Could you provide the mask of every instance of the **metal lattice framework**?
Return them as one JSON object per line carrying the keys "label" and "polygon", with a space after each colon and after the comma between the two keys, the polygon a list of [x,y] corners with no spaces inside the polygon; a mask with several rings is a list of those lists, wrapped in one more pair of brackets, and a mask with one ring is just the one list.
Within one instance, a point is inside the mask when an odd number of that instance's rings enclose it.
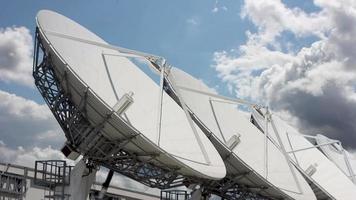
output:
{"label": "metal lattice framework", "polygon": [[219,181],[212,182],[209,184],[205,183],[203,186],[205,190],[206,193],[214,194],[219,196],[223,198],[223,199],[234,200],[243,200],[247,199],[254,200],[267,200],[268,198],[258,195],[257,192],[262,190],[266,188],[259,188],[252,186],[238,184],[238,179],[242,178],[245,175],[243,174],[239,175],[229,175],[223,179]]}
{"label": "metal lattice framework", "polygon": [[58,122],[63,130],[67,139],[67,143],[70,147],[79,152],[84,152],[84,158],[87,158],[88,164],[92,164],[95,166],[104,166],[115,171],[151,187],[163,189],[181,186],[184,178],[175,171],[178,169],[170,168],[165,168],[152,163],[156,155],[137,155],[124,150],[125,145],[129,143],[135,136],[119,140],[112,141],[106,138],[101,132],[106,122],[112,116],[110,115],[98,125],[92,125],[86,117],[85,109],[86,98],[84,95],[80,106],[76,106],[70,99],[70,95],[63,90],[56,75],[50,53],[44,47],[38,30],[37,29],[35,40],[35,47],[33,67],[33,76],[35,80],[35,84]]}

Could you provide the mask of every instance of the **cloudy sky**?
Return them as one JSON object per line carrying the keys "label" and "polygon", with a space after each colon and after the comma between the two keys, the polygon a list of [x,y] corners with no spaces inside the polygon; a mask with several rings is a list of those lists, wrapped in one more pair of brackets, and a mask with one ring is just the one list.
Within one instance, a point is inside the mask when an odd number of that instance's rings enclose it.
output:
{"label": "cloudy sky", "polygon": [[64,158],[57,150],[64,142],[63,134],[35,87],[31,76],[32,64],[33,39],[36,13],[41,9],[51,9],[69,17],[90,29],[109,42],[113,44],[166,57],[172,65],[179,67],[200,79],[224,95],[242,98],[268,106],[306,134],[322,133],[332,138],[339,139],[350,150],[356,149],[356,56],[356,2],[351,0],[317,0],[313,1],[273,0],[266,1],[254,0],[241,0],[157,1],[114,0],[98,1],[48,1],[13,0],[2,2],[0,9],[0,162],[14,162],[31,166],[34,159]]}

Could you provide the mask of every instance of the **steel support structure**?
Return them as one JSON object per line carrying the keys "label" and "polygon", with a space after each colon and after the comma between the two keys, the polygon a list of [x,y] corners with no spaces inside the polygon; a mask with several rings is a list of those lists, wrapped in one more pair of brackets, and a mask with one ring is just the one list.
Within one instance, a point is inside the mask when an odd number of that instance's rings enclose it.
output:
{"label": "steel support structure", "polygon": [[[36,31],[33,68],[33,76],[37,87],[62,129],[67,139],[67,144],[74,150],[82,153],[87,160],[88,165],[97,166],[104,166],[144,184],[150,187],[164,189],[181,186],[184,178],[176,172],[177,169],[155,165],[153,161],[157,155],[139,155],[129,152],[124,149],[125,145],[135,136],[118,141],[113,141],[106,138],[101,131],[107,121],[105,119],[100,125],[93,125],[87,120],[84,108],[86,100],[84,95],[80,106],[76,106],[70,99],[70,95],[64,91],[54,70],[54,63],[52,62],[50,53],[44,48],[38,29]],[[110,115],[106,117],[109,119]]]}
{"label": "steel support structure", "polygon": [[265,200],[269,199],[265,197],[258,194],[260,192],[266,189],[267,189],[267,187],[261,186],[253,186],[239,183],[240,179],[244,178],[245,176],[249,174],[249,172],[245,172],[247,173],[235,174],[229,174],[224,178],[222,180],[216,181],[205,182],[199,186],[203,188],[203,194],[214,194],[221,197],[222,199],[227,200],[243,200],[247,199],[254,200]]}

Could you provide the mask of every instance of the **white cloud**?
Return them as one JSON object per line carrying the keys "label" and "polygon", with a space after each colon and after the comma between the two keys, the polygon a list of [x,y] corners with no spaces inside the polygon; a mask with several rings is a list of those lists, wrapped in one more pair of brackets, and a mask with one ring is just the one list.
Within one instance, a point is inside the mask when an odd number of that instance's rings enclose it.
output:
{"label": "white cloud", "polygon": [[[277,111],[297,122],[305,133],[321,132],[331,137],[340,139],[348,146],[356,148],[356,125],[353,123],[356,119],[356,62],[355,58],[356,52],[356,39],[352,36],[356,35],[356,2],[342,1],[335,2],[318,0],[313,3],[321,8],[318,12],[308,13],[299,8],[289,8],[279,0],[269,1],[255,1],[245,0],[241,17],[251,20],[258,30],[255,32],[246,31],[248,39],[246,43],[235,49],[228,51],[216,52],[214,55],[215,67],[219,75],[236,93],[240,97],[247,98],[270,106]],[[285,43],[278,38],[287,32],[297,37],[297,42],[307,37],[312,36],[316,38],[312,44],[292,52],[285,52],[280,49]],[[291,40],[288,45],[293,45]]]}
{"label": "white cloud", "polygon": [[265,0],[245,0],[243,8],[241,15],[242,18],[247,18],[253,22],[257,26],[258,30],[258,34],[252,34],[249,36],[250,40],[249,43],[256,42],[262,44],[273,43],[276,37],[280,35],[283,31],[288,30],[292,32],[298,36],[317,35],[321,37],[324,37],[326,31],[330,29],[331,26],[328,19],[327,13],[323,11],[309,14],[298,8],[288,8],[279,0],[263,1]]}
{"label": "white cloud", "polygon": [[186,20],[187,23],[191,25],[195,25],[194,26],[199,24],[199,21],[195,18],[190,18]]}
{"label": "white cloud", "polygon": [[9,27],[5,28],[0,28],[0,80],[5,82],[12,83],[16,83],[28,86],[33,87],[33,80],[31,76],[32,64],[32,54],[33,44],[32,37],[29,30],[25,27]]}
{"label": "white cloud", "polygon": [[12,146],[23,146],[27,147],[32,146],[41,146],[46,145],[61,146],[64,142],[64,135],[58,124],[51,113],[47,105],[41,105],[31,100],[0,90],[0,125],[1,129],[0,136],[1,140]]}
{"label": "white cloud", "polygon": [[216,0],[213,8],[211,11],[212,13],[216,13],[220,11],[221,10],[226,11],[229,9],[225,6],[219,6],[220,2],[217,0]]}
{"label": "white cloud", "polygon": [[[35,162],[37,160],[65,160],[65,158],[65,156],[59,151],[49,146],[43,148],[37,147],[25,148],[21,146],[19,146],[16,148],[12,148],[7,146],[4,142],[0,140],[0,161],[2,162],[16,164],[34,168]],[[74,162],[69,160],[66,160],[70,164],[74,164]]]}

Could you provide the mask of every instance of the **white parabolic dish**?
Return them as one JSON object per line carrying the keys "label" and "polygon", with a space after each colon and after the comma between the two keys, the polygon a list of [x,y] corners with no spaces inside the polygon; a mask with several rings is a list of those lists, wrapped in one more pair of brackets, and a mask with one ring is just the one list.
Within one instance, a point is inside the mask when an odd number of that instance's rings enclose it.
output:
{"label": "white parabolic dish", "polygon": [[[356,196],[356,186],[325,156],[312,144],[294,128],[288,124],[279,117],[275,115],[272,115],[273,122],[275,123],[277,130],[287,151],[292,160],[314,181],[324,190],[336,199],[345,199],[353,200]],[[265,120],[258,110],[253,110],[252,115],[257,124],[265,131]],[[277,144],[276,132],[272,128],[268,128],[268,134]],[[271,127],[270,122],[268,127]]]}
{"label": "white parabolic dish", "polygon": [[[54,70],[64,90],[71,94],[71,100],[78,106],[85,92],[89,88],[88,98],[86,107],[88,119],[92,124],[99,124],[107,114],[114,110],[114,106],[122,96],[131,92],[133,93],[133,103],[121,117],[115,113],[103,130],[103,134],[108,138],[114,140],[129,136],[130,133],[138,132],[141,133],[126,146],[126,150],[140,154],[148,153],[159,154],[156,158],[156,164],[177,167],[179,173],[190,176],[217,180],[225,177],[226,171],[223,161],[217,151],[202,131],[193,123],[197,131],[194,133],[184,112],[164,91],[163,95],[162,108],[161,134],[158,134],[158,126],[160,87],[127,58],[118,55],[118,51],[76,40],[69,38],[78,38],[96,43],[107,44],[105,41],[72,20],[52,11],[42,10],[37,14],[37,25],[46,50],[50,52],[51,57],[55,65]],[[119,124],[123,122],[130,125],[131,130],[120,130]],[[66,79],[63,78],[66,73]]]}
{"label": "white parabolic dish", "polygon": [[[221,154],[224,154],[224,149],[227,149],[227,144],[235,137],[238,144],[230,150],[231,154],[229,163],[225,160],[228,174],[239,174],[243,171],[250,170],[250,172],[246,174],[236,181],[239,183],[246,184],[252,187],[264,186],[269,189],[260,190],[259,193],[272,198],[277,198],[306,199],[311,200],[316,198],[311,188],[299,172],[292,165],[292,170],[294,170],[298,181],[295,181],[292,174],[287,160],[278,148],[268,140],[267,167],[264,159],[265,151],[264,146],[265,138],[262,132],[255,127],[246,117],[244,114],[236,109],[236,105],[233,105],[229,102],[210,94],[217,94],[213,90],[207,87],[203,82],[176,68],[172,68],[168,76],[173,88],[179,95],[184,102],[194,114],[215,137],[211,137],[212,141]],[[298,188],[297,183],[299,181],[300,189]],[[219,140],[219,143],[213,140]],[[223,157],[228,155],[222,155]]]}
{"label": "white parabolic dish", "polygon": [[[356,158],[351,154],[343,148],[343,147],[336,143],[335,143],[331,145],[321,146],[320,148],[324,154],[342,170],[346,176],[347,176],[352,180],[356,180],[355,174],[356,172]],[[326,136],[319,134],[316,137],[316,141],[319,145],[327,143],[333,141]],[[348,161],[346,161],[343,151],[344,151],[347,157]],[[356,184],[356,182],[353,183]],[[350,177],[353,176],[355,177]]]}

